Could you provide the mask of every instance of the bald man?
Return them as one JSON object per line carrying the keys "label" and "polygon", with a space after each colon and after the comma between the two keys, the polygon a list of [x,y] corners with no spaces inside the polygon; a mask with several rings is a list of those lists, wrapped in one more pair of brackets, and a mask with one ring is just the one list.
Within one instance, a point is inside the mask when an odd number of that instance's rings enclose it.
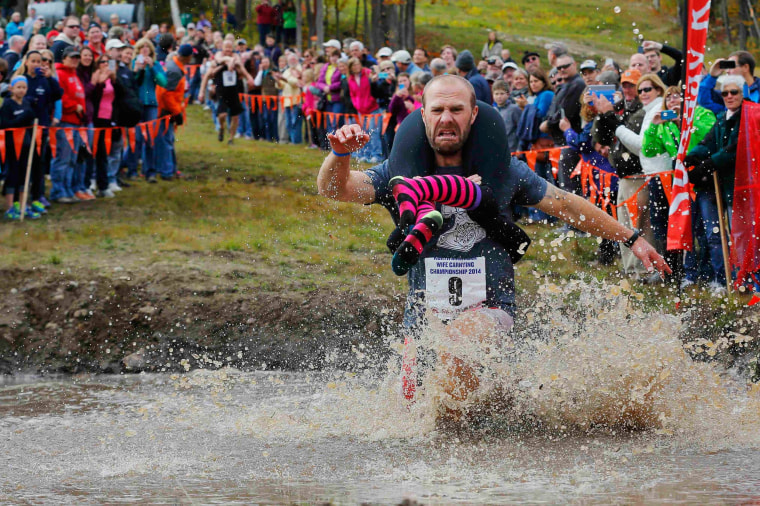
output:
{"label": "bald man", "polygon": [[[404,322],[409,331],[424,323],[423,317],[426,307],[452,316],[451,323],[454,327],[462,316],[471,323],[474,317],[479,322],[473,327],[507,330],[512,326],[515,308],[514,271],[509,255],[503,246],[489,238],[481,227],[471,219],[464,209],[445,206],[440,208],[444,220],[439,232],[422,252],[419,260],[409,271],[409,293]],[[513,158],[503,185],[494,191],[503,209],[511,209],[512,204],[534,207],[568,222],[579,229],[608,239],[625,243],[648,269],[658,269],[663,276],[669,270],[663,258],[635,231],[628,229],[584,199],[556,188],[534,174],[527,165]],[[427,140],[435,155],[435,175],[466,176],[462,150],[479,112],[472,84],[458,76],[444,75],[433,78],[424,89],[422,114]],[[363,204],[387,204],[395,199],[388,187],[391,176],[387,161],[366,171],[351,170],[349,154],[360,149],[368,142],[369,136],[358,124],[344,126],[328,136],[332,151],[323,162],[317,180],[319,194],[335,200]],[[445,271],[431,266],[448,261],[475,266],[472,270],[454,278]],[[469,178],[480,185],[480,177],[476,174]]]}

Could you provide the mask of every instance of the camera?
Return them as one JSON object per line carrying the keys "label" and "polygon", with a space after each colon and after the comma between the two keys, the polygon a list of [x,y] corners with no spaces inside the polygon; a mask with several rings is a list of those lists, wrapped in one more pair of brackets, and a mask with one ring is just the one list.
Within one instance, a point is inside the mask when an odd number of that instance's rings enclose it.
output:
{"label": "camera", "polygon": [[735,69],[736,67],[736,61],[732,60],[724,60],[719,62],[719,68],[722,69]]}
{"label": "camera", "polygon": [[378,73],[378,78],[383,80],[388,78],[389,77],[389,73],[387,72],[382,72]]}

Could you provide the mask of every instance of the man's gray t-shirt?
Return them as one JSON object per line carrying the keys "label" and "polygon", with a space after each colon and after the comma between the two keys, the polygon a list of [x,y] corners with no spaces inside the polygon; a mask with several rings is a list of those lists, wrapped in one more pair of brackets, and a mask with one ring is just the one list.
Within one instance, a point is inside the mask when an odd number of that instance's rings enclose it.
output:
{"label": "man's gray t-shirt", "polygon": [[[419,261],[409,270],[408,277],[410,288],[404,321],[406,327],[417,324],[425,310],[426,294],[428,307],[450,306],[446,310],[469,308],[468,302],[476,302],[481,298],[481,304],[502,309],[514,315],[515,309],[514,270],[509,256],[502,246],[486,236],[486,232],[468,216],[465,210],[446,206],[438,206],[444,218],[443,226],[439,234],[432,238],[423,251]],[[513,158],[498,196],[503,211],[511,212],[511,205],[535,205],[545,196],[547,185],[545,180],[535,175],[525,163]],[[366,171],[375,189],[375,203],[386,203],[394,201],[388,186],[390,175],[387,161]],[[436,170],[437,175],[463,175],[462,167],[443,167]]]}

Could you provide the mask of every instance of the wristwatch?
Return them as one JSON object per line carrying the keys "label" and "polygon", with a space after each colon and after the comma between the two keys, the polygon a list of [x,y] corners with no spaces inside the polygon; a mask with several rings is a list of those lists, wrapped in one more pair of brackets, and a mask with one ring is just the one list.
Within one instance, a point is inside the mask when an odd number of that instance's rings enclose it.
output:
{"label": "wristwatch", "polygon": [[637,239],[640,237],[640,231],[637,229],[633,229],[633,234],[626,240],[622,243],[627,247],[632,248]]}

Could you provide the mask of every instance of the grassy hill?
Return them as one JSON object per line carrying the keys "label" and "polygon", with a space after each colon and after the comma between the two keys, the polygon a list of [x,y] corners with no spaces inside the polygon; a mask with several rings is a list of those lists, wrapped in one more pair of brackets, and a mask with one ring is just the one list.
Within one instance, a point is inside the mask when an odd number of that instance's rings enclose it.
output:
{"label": "grassy hill", "polygon": [[[490,29],[496,30],[505,47],[510,49],[514,57],[521,55],[524,50],[535,50],[544,55],[546,44],[559,40],[569,43],[572,51],[581,58],[595,58],[599,60],[611,56],[622,62],[636,50],[639,38],[668,42],[680,48],[682,35],[675,0],[663,1],[660,11],[655,10],[651,1],[589,0],[554,0],[550,1],[532,0],[423,0],[417,2],[417,39],[419,44],[437,53],[442,45],[451,44],[458,48],[468,48],[475,53],[479,53]],[[723,51],[723,47],[713,44],[715,51]]]}

